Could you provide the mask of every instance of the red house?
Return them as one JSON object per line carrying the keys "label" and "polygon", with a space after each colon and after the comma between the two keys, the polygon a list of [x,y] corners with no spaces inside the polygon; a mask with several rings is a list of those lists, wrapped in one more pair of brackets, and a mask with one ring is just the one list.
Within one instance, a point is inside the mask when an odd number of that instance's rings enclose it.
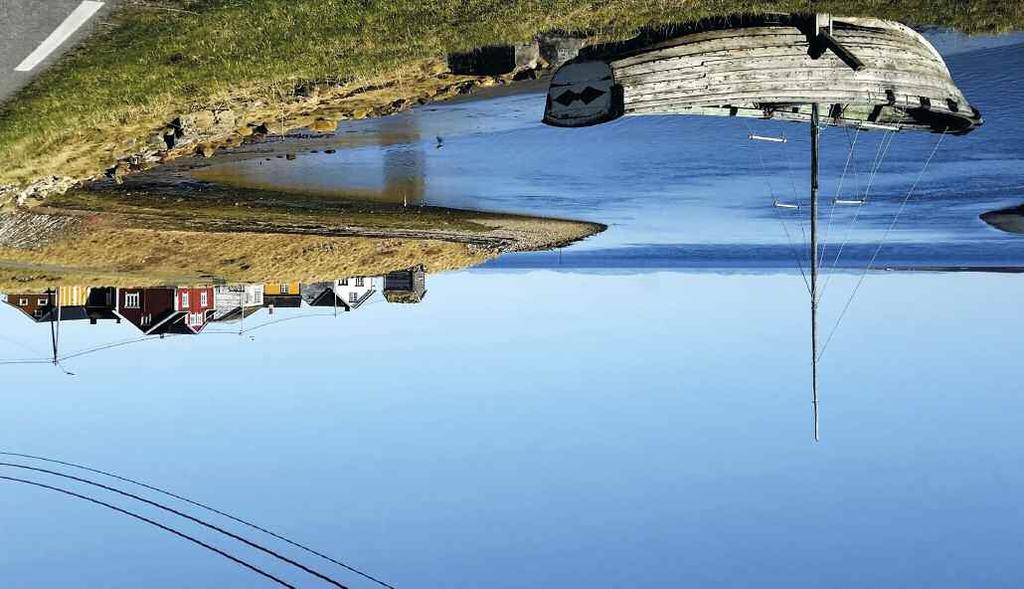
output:
{"label": "red house", "polygon": [[206,325],[215,307],[213,287],[181,287],[176,289],[175,308],[179,313],[183,313],[184,317],[181,322],[185,328],[193,333],[199,333]]}
{"label": "red house", "polygon": [[117,294],[117,304],[115,313],[138,328],[147,335],[163,333],[167,326],[181,317],[175,306],[176,299],[174,288],[166,287],[151,287],[147,288],[119,288]]}

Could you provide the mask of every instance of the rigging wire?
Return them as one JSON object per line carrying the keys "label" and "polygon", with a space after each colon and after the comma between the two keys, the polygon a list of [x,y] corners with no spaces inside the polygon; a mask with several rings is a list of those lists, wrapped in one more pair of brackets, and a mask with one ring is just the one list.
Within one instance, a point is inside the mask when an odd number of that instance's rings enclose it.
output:
{"label": "rigging wire", "polygon": [[106,490],[152,506],[183,518],[236,540],[298,568],[341,589],[348,589],[346,586],[327,576],[271,549],[254,542],[218,526],[158,502],[147,499],[142,496],[84,478],[43,468],[8,462],[0,462],[0,467],[6,467],[22,469],[64,478]]}
{"label": "rigging wire", "polygon": [[[799,252],[794,243],[787,225],[781,213],[773,204],[772,209],[784,232],[789,250],[795,261],[805,285],[808,295],[811,292],[809,280],[803,266],[803,261]],[[755,148],[760,164],[768,185],[770,194],[774,201],[776,197],[776,193],[765,161],[763,155],[759,149]],[[748,122],[744,120],[749,135],[754,135],[753,130]]]}
{"label": "rigging wire", "polygon": [[819,360],[832,340],[843,319],[848,311],[867,274],[876,260],[881,250],[899,219],[906,205],[912,197],[935,155],[948,133],[945,129],[940,134],[939,138],[925,162],[920,172],[904,198],[874,251],[869,261],[861,273],[853,290],[846,302],[837,320],[818,355]]}
{"label": "rigging wire", "polygon": [[[870,192],[877,174],[883,164],[885,159],[896,136],[896,131],[886,131],[880,142],[870,169],[867,184],[862,197],[865,201],[869,198]],[[836,270],[844,250],[848,244],[863,210],[863,206],[857,208],[854,217],[849,225],[831,266],[832,271]],[[831,281],[832,273],[827,274],[819,299],[823,296]]]}
{"label": "rigging wire", "polygon": [[202,503],[146,483],[110,472],[71,462],[29,454],[5,451],[0,451],[0,456],[10,456],[57,464],[98,474],[137,486],[184,502],[221,516],[271,536],[297,548],[326,560],[389,589],[395,589],[393,586],[354,567],[292,540],[251,522]]}
{"label": "rigging wire", "polygon": [[836,200],[841,198],[843,185],[851,164],[856,148],[857,143],[862,129],[858,127],[848,151],[848,156],[842,173],[839,179],[836,191],[836,195],[831,204],[826,227],[822,240],[819,257],[819,262],[817,270],[821,270],[821,265],[824,261],[827,248],[827,243],[833,223],[834,215],[837,205]]}
{"label": "rigging wire", "polygon": [[289,589],[297,589],[295,586],[252,564],[223,550],[205,542],[193,536],[144,516],[114,505],[67,489],[21,478],[4,475],[0,475],[0,480],[20,483],[50,490],[80,499],[115,511],[147,523],[198,545],[246,568]]}

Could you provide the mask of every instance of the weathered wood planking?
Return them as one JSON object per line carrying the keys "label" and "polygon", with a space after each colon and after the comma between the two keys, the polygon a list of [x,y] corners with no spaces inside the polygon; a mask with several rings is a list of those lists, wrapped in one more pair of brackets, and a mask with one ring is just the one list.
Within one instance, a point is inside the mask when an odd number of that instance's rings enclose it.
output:
{"label": "weathered wood planking", "polygon": [[[685,28],[685,35],[651,40],[644,38],[591,51],[610,66],[622,114],[714,114],[805,121],[811,114],[788,106],[817,103],[843,114],[828,119],[834,124],[856,126],[864,122],[897,123],[914,129],[968,131],[981,124],[981,118],[954,83],[941,56],[922,36],[902,24],[877,19],[833,17],[830,35],[864,65],[856,72],[832,51],[816,52],[822,41],[805,16],[781,15],[777,18],[745,18],[740,21],[702,23]],[[570,112],[577,108],[570,96],[553,106],[551,94],[544,121],[554,124],[565,114],[566,126],[574,126]],[[584,92],[587,84],[576,76],[576,92]]]}

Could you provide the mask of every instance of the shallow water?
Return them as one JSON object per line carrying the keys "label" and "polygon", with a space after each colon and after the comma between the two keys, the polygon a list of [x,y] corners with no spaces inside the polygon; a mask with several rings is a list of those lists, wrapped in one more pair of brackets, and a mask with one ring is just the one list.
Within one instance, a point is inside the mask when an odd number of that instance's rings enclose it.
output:
{"label": "shallow water", "polygon": [[[948,62],[962,88],[988,118],[981,131],[945,140],[876,262],[896,271],[862,273],[937,137],[899,136],[860,214],[837,208],[829,232],[833,257],[849,231],[850,241],[823,280],[820,443],[812,442],[808,298],[783,228],[802,241],[799,219],[776,219],[771,197],[799,200],[807,146],[799,125],[756,125],[791,137],[766,173],[743,124],[728,120],[634,119],[576,132],[544,128],[537,123],[543,101],[533,93],[429,108],[391,119],[351,124],[349,142],[368,146],[220,169],[221,179],[341,194],[590,219],[611,224],[608,232],[561,251],[503,256],[480,268],[426,277],[426,293],[418,304],[387,303],[381,277],[366,278],[375,291],[358,307],[264,308],[236,323],[208,322],[200,334],[148,338],[130,322],[71,320],[37,323],[9,305],[0,305],[0,369],[6,409],[0,422],[0,449],[83,463],[162,486],[258,523],[402,587],[1019,587],[1024,571],[1019,555],[1024,517],[1016,498],[1024,491],[1021,369],[1024,280],[1013,272],[938,272],[948,267],[1011,270],[1024,263],[1024,238],[998,232],[977,219],[978,213],[1024,201],[1024,124],[1014,110],[1023,97],[1024,44],[962,53],[953,43]],[[0,578],[11,587],[271,587],[264,578],[182,539],[97,505],[0,478]],[[0,474],[62,486],[173,525],[303,587],[329,586],[267,555],[122,496],[35,471],[0,466]],[[830,129],[825,136],[824,195],[834,194],[846,157],[847,133]],[[275,539],[253,535],[270,547],[360,588],[374,584]],[[848,188],[862,190],[879,135],[862,134]],[[239,534],[253,531],[212,515],[210,520]],[[46,362],[57,339],[61,366]],[[35,461],[6,457],[1,462],[41,466]]]}
{"label": "shallow water", "polygon": [[[430,107],[382,120],[345,123],[338,144],[364,144],[332,154],[304,154],[293,160],[233,162],[201,170],[199,177],[242,185],[433,204],[444,206],[578,218],[610,224],[611,230],[578,246],[573,251],[691,244],[770,245],[804,240],[806,212],[772,208],[773,200],[805,205],[809,164],[809,134],[803,126],[785,123],[692,117],[630,117],[586,129],[557,129],[542,125],[544,94],[530,93],[488,100]],[[1024,88],[1017,72],[1024,71],[1024,43],[960,53],[950,44],[949,67],[962,90],[987,119],[982,129],[963,137],[902,133],[895,137],[873,178],[871,172],[885,134],[827,129],[822,138],[823,237],[837,249],[843,242],[875,244],[883,236],[904,199],[909,201],[886,241],[934,246],[953,255],[946,261],[936,254],[921,263],[956,266],[958,246],[986,248],[1023,261],[1022,240],[992,229],[978,218],[980,213],[1024,202],[1024,122],[1018,112]],[[783,145],[748,141],[750,130],[765,135],[785,135],[789,142]],[[836,195],[846,199],[867,198],[865,206],[830,205]],[[394,143],[398,127],[412,135],[407,142]],[[853,248],[845,262],[863,266]],[[926,169],[924,164],[932,150],[936,154]],[[438,135],[443,139],[443,149],[435,148]]]}

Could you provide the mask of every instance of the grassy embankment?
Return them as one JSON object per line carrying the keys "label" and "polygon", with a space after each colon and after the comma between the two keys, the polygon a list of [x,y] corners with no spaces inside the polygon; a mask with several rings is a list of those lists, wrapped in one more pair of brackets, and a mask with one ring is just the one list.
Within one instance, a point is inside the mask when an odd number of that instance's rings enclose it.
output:
{"label": "grassy embankment", "polygon": [[35,209],[35,215],[56,214],[76,219],[71,229],[32,248],[0,248],[0,288],[25,288],[56,283],[135,285],[167,283],[250,282],[288,280],[313,281],[355,275],[375,275],[421,263],[432,273],[478,264],[502,251],[547,248],[581,239],[604,228],[596,224],[439,208],[361,203],[263,191],[246,191],[243,201],[234,201],[232,189],[211,188],[185,193],[172,187],[148,192],[122,188],[75,190],[48,198],[46,206]]}
{"label": "grassy embankment", "polygon": [[[441,58],[449,51],[496,43],[526,40],[538,31],[554,29],[586,29],[611,36],[626,35],[639,26],[740,12],[808,10],[808,2],[783,0],[602,0],[411,0],[399,2],[340,0],[151,0],[129,3],[101,28],[102,32],[37,79],[0,112],[0,183],[24,183],[48,175],[81,177],[97,174],[123,156],[136,152],[146,139],[177,115],[217,106],[239,109],[238,127],[269,118],[297,120],[337,101],[349,100],[345,111],[332,113],[334,119],[387,113],[373,109],[396,99],[443,99]],[[1024,28],[1024,3],[1001,0],[846,0],[814,2],[814,10],[892,18],[913,23],[946,26],[970,32],[990,32]],[[365,93],[368,85],[391,84],[386,94]]]}

